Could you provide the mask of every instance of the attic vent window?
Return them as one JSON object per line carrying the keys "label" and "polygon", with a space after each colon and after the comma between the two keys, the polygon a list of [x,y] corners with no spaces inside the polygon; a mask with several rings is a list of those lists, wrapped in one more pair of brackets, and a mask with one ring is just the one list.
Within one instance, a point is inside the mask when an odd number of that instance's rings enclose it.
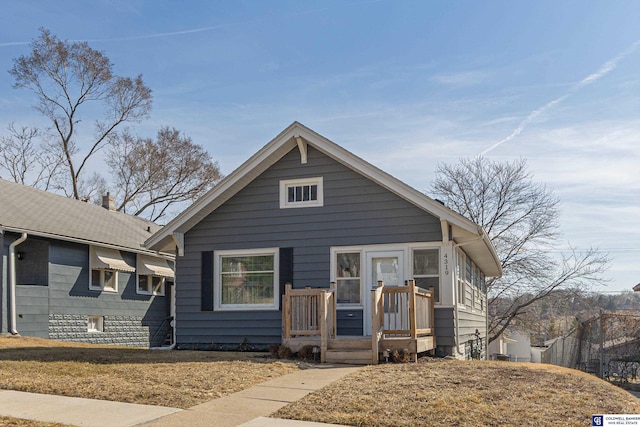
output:
{"label": "attic vent window", "polygon": [[316,177],[310,178],[287,180],[280,181],[280,208],[316,207],[323,206],[323,177]]}

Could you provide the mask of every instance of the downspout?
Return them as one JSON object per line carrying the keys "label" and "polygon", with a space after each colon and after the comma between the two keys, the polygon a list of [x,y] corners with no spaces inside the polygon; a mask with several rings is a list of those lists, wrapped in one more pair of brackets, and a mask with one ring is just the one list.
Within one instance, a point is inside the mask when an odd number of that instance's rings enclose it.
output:
{"label": "downspout", "polygon": [[9,303],[11,316],[10,317],[10,323],[9,332],[13,335],[19,335],[17,328],[16,303],[16,257],[15,248],[27,239],[27,233],[22,233],[21,237],[9,245],[9,262],[10,288]]}

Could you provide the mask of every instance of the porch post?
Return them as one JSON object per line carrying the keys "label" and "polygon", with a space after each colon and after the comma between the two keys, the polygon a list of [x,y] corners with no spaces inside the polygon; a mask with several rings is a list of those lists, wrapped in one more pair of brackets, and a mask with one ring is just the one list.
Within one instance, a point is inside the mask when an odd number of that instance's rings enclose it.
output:
{"label": "porch post", "polygon": [[285,292],[283,300],[282,320],[283,324],[283,338],[287,339],[291,338],[291,308],[290,293],[292,286],[289,282],[285,286]]}
{"label": "porch post", "polygon": [[327,316],[328,312],[327,308],[327,292],[323,289],[320,294],[319,309],[319,316],[321,343],[320,349],[321,363],[326,363],[326,355],[328,347],[327,328]]}
{"label": "porch post", "polygon": [[416,340],[417,334],[416,328],[417,322],[416,315],[417,317],[416,306],[416,300],[415,295],[416,289],[415,284],[415,280],[412,279],[408,281],[410,289],[409,290],[409,310],[410,314],[409,318],[410,322],[411,337]]}

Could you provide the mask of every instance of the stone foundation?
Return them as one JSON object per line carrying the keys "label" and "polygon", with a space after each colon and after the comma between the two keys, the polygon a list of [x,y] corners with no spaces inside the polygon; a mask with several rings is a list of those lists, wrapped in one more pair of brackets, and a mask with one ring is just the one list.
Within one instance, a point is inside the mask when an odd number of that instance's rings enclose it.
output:
{"label": "stone foundation", "polygon": [[[134,316],[104,316],[104,332],[88,332],[88,315],[49,314],[49,338],[63,341],[126,346],[147,348],[151,346],[161,346],[169,330],[168,321],[163,325],[164,318],[151,319]],[[162,327],[162,332],[158,329]]]}

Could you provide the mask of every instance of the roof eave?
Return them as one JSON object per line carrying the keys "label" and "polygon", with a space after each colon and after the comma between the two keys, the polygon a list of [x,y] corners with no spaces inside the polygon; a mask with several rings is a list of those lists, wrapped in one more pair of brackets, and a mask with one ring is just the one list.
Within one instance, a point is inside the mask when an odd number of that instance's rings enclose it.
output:
{"label": "roof eave", "polygon": [[502,275],[502,270],[495,249],[485,232],[474,223],[466,218],[352,153],[298,122],[294,122],[289,126],[202,197],[196,201],[145,242],[146,247],[157,250],[167,250],[176,246],[171,235],[175,232],[184,233],[216,209],[252,180],[267,169],[297,145],[296,137],[300,137],[316,149],[406,200],[421,209],[460,228],[470,235],[475,236],[482,241],[481,245],[489,251],[492,261],[485,266],[485,274],[492,277]]}
{"label": "roof eave", "polygon": [[157,232],[145,241],[145,247],[157,249],[172,242],[171,236],[175,231],[185,233],[200,220],[208,215],[266,169],[272,165],[297,144],[293,139],[296,135],[294,131],[301,124],[294,122],[287,128],[251,157],[222,180],[212,189],[193,203]]}
{"label": "roof eave", "polygon": [[67,236],[44,232],[43,231],[7,226],[2,225],[0,228],[3,232],[20,233],[18,234],[25,233],[30,236],[33,236],[69,242],[82,244],[90,246],[98,246],[106,248],[120,250],[133,253],[138,253],[147,255],[160,257],[172,260],[176,258],[170,251],[154,250],[148,249],[144,247],[133,247],[114,244],[106,242],[88,240],[71,236]]}

